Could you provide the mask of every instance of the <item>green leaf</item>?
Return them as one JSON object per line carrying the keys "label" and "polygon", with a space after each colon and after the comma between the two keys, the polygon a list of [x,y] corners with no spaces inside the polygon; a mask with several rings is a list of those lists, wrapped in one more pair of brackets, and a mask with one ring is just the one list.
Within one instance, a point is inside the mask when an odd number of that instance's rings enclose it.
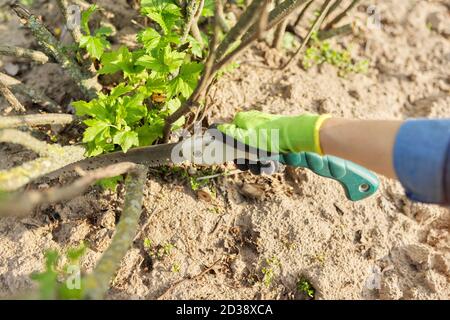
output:
{"label": "green leaf", "polygon": [[138,41],[145,46],[146,50],[150,50],[157,47],[158,46],[160,42],[162,37],[161,36],[157,31],[151,28],[148,28],[138,33]]}
{"label": "green leaf", "polygon": [[102,179],[98,181],[97,181],[96,185],[98,185],[102,187],[103,189],[107,189],[112,191],[115,192],[119,183],[120,182],[124,179],[123,178],[122,176],[117,176],[115,177]]}
{"label": "green leaf", "polygon": [[194,62],[190,62],[185,64],[181,66],[178,76],[171,80],[169,84],[169,96],[175,96],[179,93],[185,98],[189,98],[191,94],[192,94],[198,83],[199,75],[203,69],[203,65],[199,63]]}
{"label": "green leaf", "polygon": [[131,125],[137,122],[146,116],[147,112],[147,108],[146,107],[143,103],[144,97],[142,94],[138,94],[132,97],[125,97],[124,100],[124,106],[126,114],[125,119],[127,125]]}
{"label": "green leaf", "polygon": [[105,120],[105,121],[109,119],[109,113],[108,111],[103,104],[102,104],[100,99],[94,99],[89,102],[83,101],[78,101],[72,102],[72,106],[74,107],[76,111],[76,115],[81,116],[89,115],[90,116],[100,119]]}
{"label": "green leaf", "polygon": [[202,16],[205,17],[210,17],[214,16],[215,7],[215,3],[214,0],[205,0],[204,2],[204,6],[202,12]]}
{"label": "green leaf", "polygon": [[163,134],[163,125],[164,125],[163,121],[159,121],[158,123],[152,123],[151,125],[147,124],[141,127],[136,130],[138,134],[139,138],[139,145],[142,146],[146,146],[150,145],[158,139],[158,138],[162,138]]}
{"label": "green leaf", "polygon": [[95,5],[92,5],[86,10],[82,12],[81,17],[81,26],[86,35],[90,35],[91,34],[90,31],[88,24],[89,20],[92,15],[98,8],[98,6],[94,4]]}
{"label": "green leaf", "polygon": [[198,58],[202,58],[203,56],[203,44],[199,42],[193,37],[189,35],[187,39],[189,41],[190,45],[190,50],[193,55]]}
{"label": "green leaf", "polygon": [[121,83],[111,90],[109,97],[115,99],[121,96],[130,92],[134,89],[132,86],[128,86],[124,83]]}
{"label": "green leaf", "polygon": [[89,119],[84,121],[84,122],[88,127],[85,131],[83,137],[83,141],[84,143],[93,141],[94,140],[100,135],[103,137],[107,137],[109,133],[109,130],[110,124],[106,122],[100,120],[94,119]]}
{"label": "green leaf", "polygon": [[169,0],[141,0],[141,12],[148,17],[154,21],[159,24],[159,25],[166,35],[169,34],[172,28],[182,17],[181,8],[176,5],[173,1]]}
{"label": "green leaf", "polygon": [[165,74],[175,71],[183,64],[185,53],[174,51],[173,52],[169,45],[168,45],[162,49],[154,50],[152,52],[153,55],[144,55],[137,60],[136,64],[143,66],[153,71],[158,73]]}
{"label": "green leaf", "polygon": [[102,27],[98,29],[95,32],[95,36],[108,36],[112,34],[113,32],[113,30],[109,27]]}
{"label": "green leaf", "polygon": [[105,50],[106,49],[110,47],[110,43],[102,36],[94,36],[86,35],[81,37],[80,42],[80,47],[86,49],[90,56],[95,58],[99,61]]}
{"label": "green leaf", "polygon": [[123,46],[118,49],[119,50],[104,53],[101,59],[102,66],[98,72],[100,74],[112,74],[121,71],[123,71],[126,77],[137,74],[143,71],[143,67],[135,65],[135,61],[141,54],[140,52],[134,53],[130,52],[127,47]]}
{"label": "green leaf", "polygon": [[53,299],[57,299],[57,293],[56,291],[58,283],[57,282],[57,278],[58,274],[55,270],[59,257],[58,251],[51,250],[46,252],[45,255],[46,262],[45,263],[45,270],[40,273],[35,273],[31,275],[32,279],[38,282],[39,288],[39,298],[44,300]]}
{"label": "green leaf", "polygon": [[122,150],[126,153],[131,147],[135,146],[139,146],[139,140],[138,135],[136,132],[132,131],[124,131],[116,134],[113,139],[114,144],[117,144],[121,146]]}

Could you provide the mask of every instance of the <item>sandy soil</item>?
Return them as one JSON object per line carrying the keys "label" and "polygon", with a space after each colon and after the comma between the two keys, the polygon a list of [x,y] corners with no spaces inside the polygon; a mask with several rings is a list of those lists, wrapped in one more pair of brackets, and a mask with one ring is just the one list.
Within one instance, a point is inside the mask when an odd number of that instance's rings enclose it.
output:
{"label": "sandy soil", "polygon": [[[217,193],[210,202],[200,201],[187,184],[179,179],[151,172],[145,191],[145,204],[136,240],[124,259],[109,293],[110,299],[205,299],[306,299],[295,289],[298,278],[305,277],[315,286],[317,299],[449,299],[450,292],[450,211],[440,207],[412,203],[405,197],[400,184],[383,178],[379,192],[370,199],[355,203],[346,200],[343,191],[337,183],[319,177],[306,170],[296,169],[271,177],[256,177],[248,174],[216,179],[211,187]],[[370,73],[339,77],[335,68],[325,65],[305,71],[296,65],[283,73],[276,69],[285,55],[269,48],[260,42],[240,58],[241,68],[221,79],[211,92],[212,110],[211,121],[230,120],[236,111],[255,109],[276,113],[326,112],[338,116],[374,119],[420,117],[450,117],[450,41],[449,8],[441,1],[365,1],[348,19],[355,20],[360,31],[357,36],[333,40],[336,46],[351,47],[355,57],[370,59]],[[33,286],[29,274],[43,268],[44,250],[52,248],[62,251],[83,241],[90,244],[81,264],[88,273],[106,248],[113,233],[123,199],[123,189],[116,194],[94,187],[86,194],[65,203],[41,208],[25,219],[1,219],[0,224],[0,295],[15,294]],[[0,69],[12,64],[20,67],[17,77],[30,85],[44,88],[47,94],[63,104],[77,94],[68,91],[68,81],[56,65],[35,66],[25,62],[1,58]],[[0,43],[36,47],[15,17],[1,14]],[[10,167],[33,156],[16,146],[0,145],[0,167]],[[142,244],[147,237],[157,246],[172,244],[174,248],[161,258],[152,258]],[[122,15],[132,17],[134,13],[124,1],[107,1],[118,14],[111,19],[123,22]],[[377,28],[366,12],[369,4],[375,4],[382,28]],[[122,23],[118,37],[125,41],[136,28]],[[55,3],[38,0],[40,13],[53,12]],[[46,22],[55,27],[62,26],[58,15],[47,15]],[[263,268],[272,270],[273,278],[269,285],[264,284]],[[209,267],[209,271],[201,277],[194,277]],[[0,107],[7,105],[0,99]]]}

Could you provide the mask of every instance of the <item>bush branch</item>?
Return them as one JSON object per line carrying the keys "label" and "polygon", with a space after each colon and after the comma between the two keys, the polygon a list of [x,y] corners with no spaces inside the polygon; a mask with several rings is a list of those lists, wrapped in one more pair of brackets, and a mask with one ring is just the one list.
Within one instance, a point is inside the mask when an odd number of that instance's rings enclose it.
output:
{"label": "bush branch", "polygon": [[13,56],[19,58],[24,58],[43,64],[47,63],[49,61],[49,57],[45,54],[43,52],[24,48],[12,46],[7,46],[1,45],[0,48],[0,55]]}
{"label": "bush branch", "polygon": [[[286,18],[293,12],[302,5],[309,0],[286,0],[269,12],[269,17],[268,21],[267,30],[271,29],[277,25]],[[257,24],[255,22],[249,29],[242,38],[242,42],[247,42],[253,39],[257,39],[256,32],[258,28]]]}
{"label": "bush branch", "polygon": [[32,115],[9,116],[6,117],[0,116],[0,129],[21,127],[25,126],[29,127],[30,126],[51,125],[60,124],[68,124],[74,121],[76,118],[75,116],[67,114],[30,114]]}
{"label": "bush branch", "polygon": [[96,97],[96,81],[94,81],[83,74],[80,67],[76,63],[76,62],[67,55],[61,43],[53,36],[36,16],[32,14],[25,8],[18,4],[14,3],[11,6],[14,12],[21,18],[21,22],[29,28],[41,47],[47,55],[51,56],[55,59],[74,81],[77,84],[81,91],[87,98],[92,99]]}
{"label": "bush branch", "polygon": [[118,269],[121,261],[132,244],[136,233],[142,210],[143,194],[147,171],[147,167],[140,165],[136,165],[135,169],[129,173],[125,181],[125,186],[126,192],[124,205],[121,218],[118,224],[110,246],[104,253],[91,275],[87,276],[85,280],[85,297],[89,299],[103,299],[109,288],[110,283]]}
{"label": "bush branch", "polygon": [[33,102],[42,106],[46,110],[50,112],[57,112],[61,109],[59,105],[50,98],[43,93],[38,90],[28,87],[18,80],[5,74],[0,72],[0,82],[4,83],[9,89],[15,92],[28,96]]}
{"label": "bush branch", "polygon": [[199,11],[200,4],[200,0],[190,0],[187,5],[186,10],[186,20],[181,39],[181,44],[184,44],[186,41],[190,31],[193,24],[194,23],[196,23],[196,16],[198,9]]}
{"label": "bush branch", "polygon": [[3,95],[12,108],[17,112],[25,112],[26,110],[25,108],[6,85],[6,84],[1,81],[1,78],[0,80],[0,94]]}
{"label": "bush branch", "polygon": [[[214,33],[209,45],[210,51],[206,60],[204,70],[199,82],[196,88],[189,99],[179,108],[171,115],[166,119],[165,124],[163,130],[163,141],[168,143],[170,131],[173,123],[174,123],[181,117],[186,114],[197,104],[199,99],[204,91],[212,81],[214,77],[213,72],[212,74],[214,62],[216,55],[216,44],[218,40],[219,32],[219,25],[217,19],[217,15],[215,15],[214,24]],[[216,0],[216,14],[217,12],[217,3],[221,0]]]}
{"label": "bush branch", "polygon": [[56,187],[48,189],[44,191],[37,191],[35,190],[12,196],[6,200],[0,202],[0,217],[9,216],[15,216],[13,217],[23,216],[31,212],[36,207],[40,205],[55,203],[72,199],[82,194],[95,182],[102,179],[115,177],[126,173],[136,167],[135,163],[126,162],[122,163],[119,163],[95,170],[84,173],[86,174],[71,184],[63,187]]}
{"label": "bush branch", "polygon": [[294,27],[298,25],[302,20],[305,14],[311,5],[314,1],[315,0],[309,0],[304,6],[297,17],[293,25]]}
{"label": "bush branch", "polygon": [[346,8],[331,21],[324,27],[324,30],[329,30],[342,20],[348,13],[351,10],[358,4],[359,0],[352,0],[352,1],[348,7]]}
{"label": "bush branch", "polygon": [[281,69],[283,70],[287,68],[293,61],[297,60],[297,59],[307,45],[313,33],[319,29],[322,22],[332,4],[331,0],[326,0],[323,4],[320,10],[320,13],[316,18],[314,22],[310,28],[306,36],[303,40],[300,46],[295,53]]}
{"label": "bush branch", "polygon": [[253,0],[251,4],[247,8],[241,16],[235,26],[227,33],[217,49],[216,56],[216,61],[219,61],[228,51],[233,44],[240,39],[243,35],[257,19],[257,14],[262,6],[265,0]]}
{"label": "bush branch", "polygon": [[70,21],[68,9],[70,3],[66,0],[57,0],[57,3],[64,18],[66,25],[67,28],[70,32],[74,41],[78,44],[80,42],[82,35],[79,25],[74,25],[69,28],[69,24],[68,22]]}
{"label": "bush branch", "polygon": [[14,191],[22,187],[30,182],[75,162],[85,159],[84,155],[86,151],[84,147],[78,146],[67,146],[63,147],[56,144],[51,145],[39,140],[24,132],[12,129],[4,129],[0,131],[0,142],[19,144],[37,153],[41,157],[10,169],[4,170],[0,170],[0,191]]}

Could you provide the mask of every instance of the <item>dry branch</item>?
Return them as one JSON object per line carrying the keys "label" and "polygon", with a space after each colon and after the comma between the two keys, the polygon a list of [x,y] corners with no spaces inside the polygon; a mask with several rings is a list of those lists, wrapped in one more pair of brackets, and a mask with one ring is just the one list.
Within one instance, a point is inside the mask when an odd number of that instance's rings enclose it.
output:
{"label": "dry branch", "polygon": [[283,70],[287,68],[293,61],[295,61],[302,52],[307,45],[313,33],[317,31],[320,27],[321,23],[322,23],[324,18],[327,14],[332,4],[331,0],[326,0],[323,4],[320,10],[320,13],[316,18],[314,22],[310,28],[306,36],[303,40],[300,46],[295,53],[281,69]]}
{"label": "dry branch", "polygon": [[75,24],[69,27],[69,23],[70,19],[69,15],[70,13],[68,12],[69,2],[66,0],[57,0],[58,5],[65,20],[66,26],[67,28],[70,32],[75,43],[80,43],[80,42],[82,35],[79,25],[75,25]]}
{"label": "dry branch", "polygon": [[346,8],[338,15],[324,27],[324,30],[329,30],[342,20],[348,13],[351,10],[358,4],[359,0],[352,0],[352,1],[348,7]]}
{"label": "dry branch", "polygon": [[[284,0],[281,4],[277,6],[272,10],[270,11],[269,15],[269,19],[267,27],[267,30],[269,30],[277,25],[290,15],[293,12],[302,5],[309,0]],[[257,24],[253,24],[245,34],[242,38],[242,42],[247,42],[252,39],[256,39],[256,32],[258,28]]]}
{"label": "dry branch", "polygon": [[223,58],[223,57],[234,43],[239,40],[255,21],[257,17],[257,12],[259,12],[265,0],[253,0],[249,7],[245,10],[236,24],[226,35],[218,47],[216,53],[216,61],[218,61]]}
{"label": "dry branch", "polygon": [[220,27],[224,32],[228,32],[230,29],[225,17],[224,10],[223,0],[218,0],[220,1],[215,1],[216,10],[215,11],[215,18],[217,21]]}
{"label": "dry branch", "polygon": [[68,124],[74,121],[76,118],[75,116],[67,114],[33,114],[31,115],[9,116],[6,117],[0,116],[0,129],[11,128],[15,128],[25,126],[54,125],[57,124]]}
{"label": "dry branch", "polygon": [[80,146],[67,146],[63,147],[56,144],[48,144],[33,137],[30,134],[13,129],[4,129],[0,131],[0,142],[18,144],[23,146],[37,153],[41,157],[10,169],[4,170],[0,170],[0,191],[14,191],[34,180],[85,158],[85,148]]}
{"label": "dry branch", "polygon": [[302,20],[305,14],[313,2],[315,0],[309,0],[302,9],[296,19],[293,25],[294,27],[298,25]]}
{"label": "dry branch", "polygon": [[33,102],[42,106],[46,110],[52,112],[57,112],[61,109],[58,104],[48,97],[43,93],[38,90],[28,87],[18,80],[5,74],[0,72],[0,82],[2,82],[10,89],[15,92],[28,96]]}
{"label": "dry branch", "polygon": [[25,112],[26,110],[25,108],[6,85],[7,84],[3,83],[0,79],[0,94],[3,95],[13,109],[17,112]]}
{"label": "dry branch", "polygon": [[14,12],[21,18],[21,22],[28,27],[46,54],[53,57],[76,83],[84,95],[90,99],[96,98],[96,92],[99,85],[96,79],[91,79],[82,73],[81,69],[74,60],[67,55],[62,44],[53,36],[36,16],[32,14],[25,8],[16,3],[11,5]]}
{"label": "dry branch", "polygon": [[49,57],[45,54],[43,52],[24,48],[11,46],[7,46],[1,45],[0,48],[0,55],[2,55],[13,56],[19,58],[24,58],[43,64],[47,63],[49,61]]}
{"label": "dry branch", "polygon": [[132,244],[138,225],[142,210],[143,194],[147,171],[147,167],[140,165],[136,165],[135,169],[129,173],[125,181],[125,186],[126,192],[124,205],[121,218],[118,224],[110,246],[104,253],[91,275],[87,276],[85,280],[85,297],[89,299],[103,299],[109,288],[109,283],[113,278],[119,267],[121,261]]}
{"label": "dry branch", "polygon": [[321,30],[318,34],[318,39],[322,41],[329,39],[333,37],[347,35],[352,33],[353,31],[353,24],[346,24],[344,25],[339,27],[326,30]]}
{"label": "dry branch", "polygon": [[15,195],[0,203],[0,217],[8,216],[12,216],[16,217],[23,216],[29,213],[36,207],[40,205],[55,203],[72,199],[84,193],[92,184],[101,179],[116,177],[125,173],[135,168],[136,164],[128,162],[121,163],[112,165],[88,172],[83,176],[70,185],[59,188],[55,187],[44,191],[28,191],[22,194]]}

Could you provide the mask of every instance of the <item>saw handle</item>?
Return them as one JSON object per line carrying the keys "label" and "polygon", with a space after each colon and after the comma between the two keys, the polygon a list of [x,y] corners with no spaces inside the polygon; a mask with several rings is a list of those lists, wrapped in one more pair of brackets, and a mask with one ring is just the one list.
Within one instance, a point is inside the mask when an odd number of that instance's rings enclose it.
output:
{"label": "saw handle", "polygon": [[283,164],[297,167],[301,167],[309,169],[318,175],[336,180],[343,186],[347,198],[352,201],[356,201],[364,199],[374,194],[377,190],[379,186],[379,181],[377,176],[372,172],[361,166],[349,161],[333,156],[321,156],[315,153],[303,152],[298,153],[293,153],[277,155],[275,160]]}

